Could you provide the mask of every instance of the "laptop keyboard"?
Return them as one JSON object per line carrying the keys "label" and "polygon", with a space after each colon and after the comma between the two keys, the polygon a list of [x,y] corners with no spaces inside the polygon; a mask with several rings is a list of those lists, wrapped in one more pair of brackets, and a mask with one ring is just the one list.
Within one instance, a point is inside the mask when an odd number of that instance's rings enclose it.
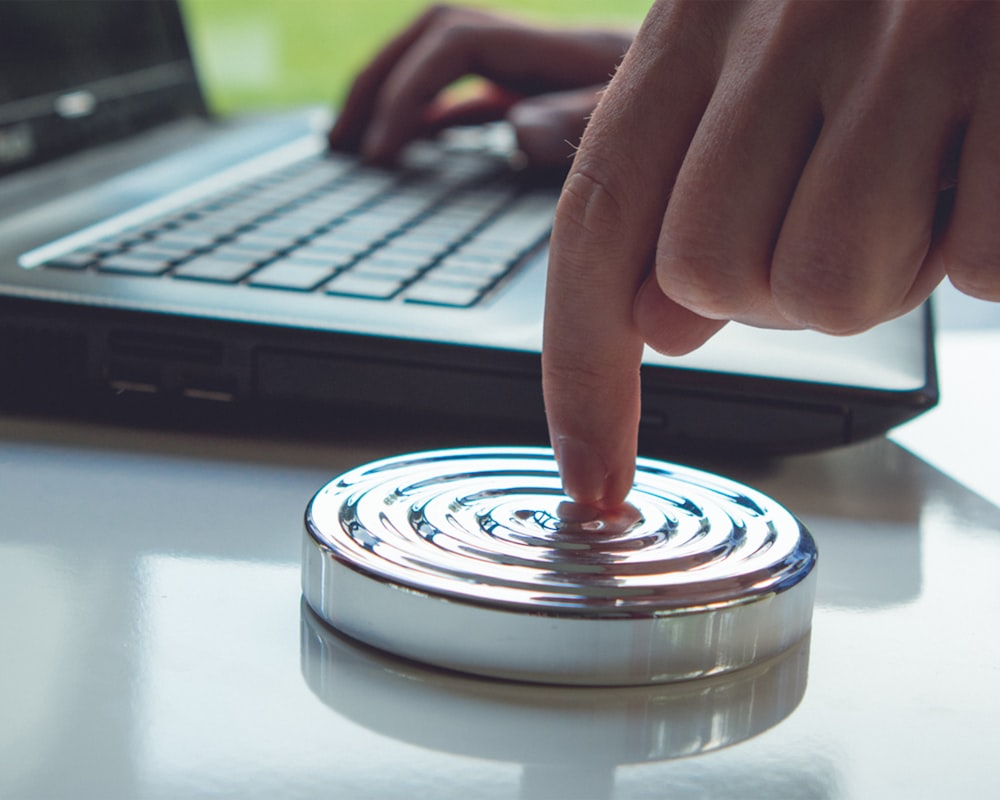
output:
{"label": "laptop keyboard", "polygon": [[326,154],[301,161],[49,260],[43,266],[158,279],[198,281],[261,289],[322,293],[375,300],[462,307],[479,303],[547,239],[556,197],[552,190],[525,188],[506,177],[458,158],[444,168],[392,171],[366,166],[350,155]]}

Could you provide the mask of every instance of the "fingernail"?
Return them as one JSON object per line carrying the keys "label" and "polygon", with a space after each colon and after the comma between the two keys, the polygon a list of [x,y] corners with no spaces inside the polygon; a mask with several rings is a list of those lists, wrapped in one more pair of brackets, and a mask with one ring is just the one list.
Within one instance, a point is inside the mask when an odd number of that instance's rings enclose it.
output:
{"label": "fingernail", "polygon": [[606,493],[609,473],[606,463],[596,450],[581,440],[568,436],[557,436],[554,442],[554,449],[564,490],[576,502],[589,505],[599,505]]}

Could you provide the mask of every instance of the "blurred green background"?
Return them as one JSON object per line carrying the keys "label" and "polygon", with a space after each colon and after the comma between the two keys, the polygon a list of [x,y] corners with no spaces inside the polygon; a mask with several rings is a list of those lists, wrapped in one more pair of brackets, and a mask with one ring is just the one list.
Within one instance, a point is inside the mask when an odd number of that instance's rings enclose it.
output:
{"label": "blurred green background", "polygon": [[[182,0],[200,73],[212,108],[221,113],[307,104],[340,102],[353,76],[382,43],[425,8],[426,0]],[[544,23],[559,23],[636,28],[652,0],[474,0],[465,3],[499,10]]]}

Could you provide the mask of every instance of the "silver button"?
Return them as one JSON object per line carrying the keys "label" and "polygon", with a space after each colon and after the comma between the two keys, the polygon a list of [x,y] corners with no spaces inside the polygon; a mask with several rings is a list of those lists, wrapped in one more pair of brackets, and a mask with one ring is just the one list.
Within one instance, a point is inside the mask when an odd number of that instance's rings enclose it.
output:
{"label": "silver button", "polygon": [[563,495],[552,451],[538,448],[473,448],[406,455],[375,462],[347,472],[322,489],[307,507],[302,587],[306,601],[322,619],[350,637],[398,655],[458,671],[523,681],[584,685],[630,685],[681,680],[726,672],[771,658],[800,640],[809,630],[813,608],[816,550],[810,535],[792,515],[773,500],[745,486],[709,473],[641,458],[626,509],[604,516],[572,503]]}

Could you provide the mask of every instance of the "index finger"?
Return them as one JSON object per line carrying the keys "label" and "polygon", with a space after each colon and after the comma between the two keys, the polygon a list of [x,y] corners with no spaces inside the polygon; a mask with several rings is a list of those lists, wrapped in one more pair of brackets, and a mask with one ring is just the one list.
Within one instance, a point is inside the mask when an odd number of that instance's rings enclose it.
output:
{"label": "index finger", "polygon": [[[566,492],[577,502],[608,508],[621,504],[630,489],[634,472],[640,411],[640,368],[644,343],[635,321],[637,297],[650,270],[670,191],[714,84],[710,68],[700,70],[692,66],[705,61],[692,52],[691,37],[670,36],[670,26],[683,22],[668,15],[648,19],[597,108],[585,134],[559,202],[551,240],[542,357],[543,385],[550,436]],[[707,339],[720,323],[703,319],[661,297],[656,309],[661,323],[675,327],[679,340]]]}

